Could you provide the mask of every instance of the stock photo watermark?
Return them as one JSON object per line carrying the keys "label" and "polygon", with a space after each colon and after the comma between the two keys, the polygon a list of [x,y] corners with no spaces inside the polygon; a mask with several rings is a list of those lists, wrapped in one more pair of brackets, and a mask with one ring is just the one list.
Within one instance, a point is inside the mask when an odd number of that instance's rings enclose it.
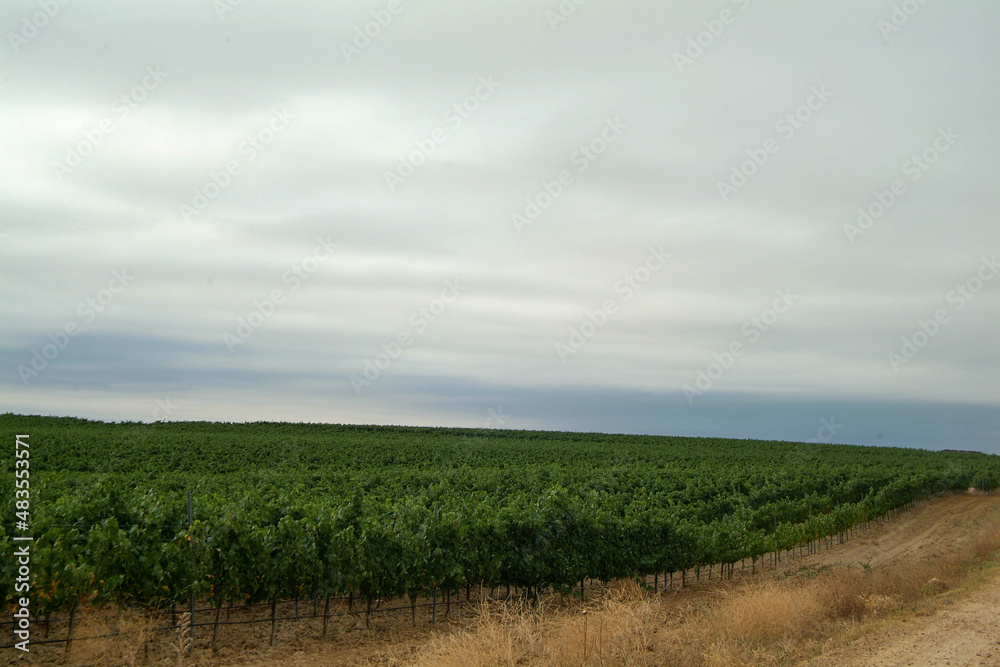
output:
{"label": "stock photo watermark", "polygon": [[246,137],[239,145],[237,150],[238,158],[226,162],[221,168],[209,171],[207,180],[200,186],[193,189],[193,195],[189,203],[180,203],[180,214],[185,223],[204,212],[232,183],[234,178],[240,173],[244,167],[254,161],[266,147],[270,145],[278,135],[288,128],[295,115],[288,111],[286,107],[274,110],[271,119],[255,133]]}
{"label": "stock photo watermark", "polygon": [[[83,163],[84,159],[93,153],[118,127],[113,116],[106,116],[84,132],[81,140],[68,148],[64,160],[55,162],[54,173],[61,180]],[[116,98],[111,107],[111,113],[121,122],[125,121],[162,83],[170,75],[159,65],[145,67],[145,75],[138,84]]]}
{"label": "stock photo watermark", "polygon": [[[384,177],[387,185],[392,193],[411,176],[435,154],[440,146],[448,140],[448,130],[437,126],[427,138],[415,140],[416,149],[398,159],[398,165],[394,171],[384,171]],[[452,131],[456,130],[485,102],[491,97],[501,84],[491,76],[480,76],[476,87],[462,100],[454,104],[444,113],[442,120]]]}
{"label": "stock photo watermark", "polygon": [[568,339],[555,343],[555,352],[562,362],[566,363],[569,357],[579,351],[618,313],[621,306],[632,299],[654,275],[664,267],[671,254],[660,248],[649,248],[649,253],[644,262],[626,274],[614,284],[613,291],[618,297],[606,299],[596,310],[586,310],[580,322],[570,328]]}
{"label": "stock photo watermark", "polygon": [[405,8],[405,4],[400,0],[390,0],[384,8],[375,10],[370,13],[371,19],[362,25],[355,26],[352,32],[352,40],[340,42],[340,49],[347,62],[351,63],[354,58],[361,55],[382,33]]}
{"label": "stock photo watermark", "polygon": [[29,15],[22,17],[21,27],[18,32],[8,32],[8,39],[16,55],[24,45],[25,47],[40,34],[71,0],[40,0],[37,4],[38,10]]}
{"label": "stock photo watermark", "polygon": [[244,0],[215,0],[214,5],[215,11],[220,21],[224,21],[227,15],[234,12],[244,4]]}
{"label": "stock photo watermark", "polygon": [[68,347],[72,339],[79,335],[83,330],[82,324],[90,324],[96,320],[134,280],[134,276],[130,275],[127,269],[113,271],[106,287],[99,290],[92,296],[80,302],[74,310],[81,320],[69,320],[58,330],[47,334],[48,342],[37,348],[31,348],[31,359],[25,364],[19,364],[17,368],[18,375],[26,386],[32,378],[37,377],[49,367]]}
{"label": "stock photo watermark", "polygon": [[170,397],[167,397],[163,399],[157,398],[154,402],[154,407],[152,411],[152,417],[154,421],[169,421],[171,416],[173,416],[179,406],[172,403]]}
{"label": "stock photo watermark", "polygon": [[231,355],[235,353],[237,346],[241,345],[274,316],[280,306],[284,305],[289,294],[293,293],[315,274],[323,263],[329,260],[338,245],[325,238],[319,237],[311,253],[301,260],[296,262],[282,275],[281,283],[288,286],[287,292],[280,288],[273,289],[263,297],[252,300],[252,308],[246,316],[237,318],[237,323],[233,333],[223,333],[222,338]]}
{"label": "stock photo watermark", "polygon": [[13,578],[13,592],[20,595],[13,598],[15,609],[13,613],[13,635],[16,640],[14,647],[23,652],[30,652],[31,620],[30,606],[31,578],[31,544],[34,540],[31,529],[31,449],[28,434],[17,434],[15,438],[14,459],[14,498],[11,504],[14,509],[15,528],[16,534],[10,538],[17,546],[11,552],[14,563],[11,574],[17,574]]}
{"label": "stock photo watermark", "polygon": [[[849,242],[853,244],[880,220],[907,193],[907,187],[903,179],[895,179],[883,190],[874,190],[873,199],[866,206],[858,207],[856,223],[845,223],[843,228]],[[948,152],[961,137],[950,127],[937,129],[937,135],[930,145],[918,153],[914,154],[901,165],[901,173],[912,183],[916,183],[937,163],[941,156]]]}
{"label": "stock photo watermark", "polygon": [[[771,156],[777,154],[781,148],[780,142],[775,137],[768,137],[759,147],[746,150],[747,159],[731,166],[730,175],[727,181],[717,180],[717,187],[722,203],[727,202],[730,196],[746,185],[749,181],[769,160]],[[815,113],[822,109],[833,95],[825,85],[813,86],[805,101],[793,111],[785,114],[775,123],[775,130],[784,140],[789,140],[813,118]]]}
{"label": "stock photo watermark", "polygon": [[835,417],[831,416],[829,419],[823,418],[820,419],[820,425],[816,433],[815,437],[806,441],[807,443],[818,444],[827,444],[831,443],[833,439],[845,426],[836,422]]}
{"label": "stock photo watermark", "polygon": [[881,18],[876,21],[876,25],[882,37],[883,44],[887,45],[890,41],[890,37],[893,33],[897,32],[907,24],[914,15],[918,13],[927,0],[903,0],[905,1],[893,5],[893,9],[888,18]]}
{"label": "stock photo watermark", "polygon": [[567,22],[570,18],[574,16],[580,7],[586,4],[587,0],[561,0],[555,10],[550,9],[545,11],[544,16],[550,28],[554,33],[560,25]]}
{"label": "stock photo watermark", "polygon": [[[511,218],[514,228],[519,234],[523,232],[524,228],[532,224],[561,197],[575,181],[572,170],[566,169],[561,171],[550,181],[542,181],[540,190],[534,195],[526,198],[524,208],[514,213]],[[578,175],[586,172],[595,161],[607,151],[610,146],[618,141],[628,126],[616,116],[606,120],[601,130],[594,138],[578,147],[569,157],[569,162]]]}
{"label": "stock photo watermark", "polygon": [[694,399],[709,391],[720,378],[735,365],[736,360],[745,354],[750,346],[758,342],[763,334],[771,330],[781,317],[791,309],[800,297],[792,293],[790,289],[786,288],[777,291],[776,296],[770,307],[766,308],[758,315],[752,317],[741,326],[739,331],[743,338],[734,340],[722,353],[713,353],[713,360],[704,368],[698,370],[693,384],[682,385],[682,393],[690,405],[694,405]]}
{"label": "stock photo watermark", "polygon": [[461,296],[468,289],[457,279],[447,279],[438,296],[412,313],[408,321],[412,329],[400,331],[391,341],[380,345],[381,352],[364,361],[362,371],[349,375],[349,380],[357,396],[361,395],[364,388],[369,387],[382,376],[403,353],[414,344],[418,336],[422,334],[448,310]]}
{"label": "stock photo watermark", "polygon": [[[722,10],[716,18],[709,19],[702,22],[704,29],[694,35],[687,38],[686,47],[683,51],[674,51],[672,55],[675,64],[679,72],[683,73],[684,69],[694,64],[727,30],[731,26],[736,22],[739,14],[728,8]],[[732,4],[736,5],[741,13],[745,11],[751,6],[751,0],[732,0]]]}
{"label": "stock photo watermark", "polygon": [[900,348],[886,354],[889,364],[894,373],[899,373],[901,367],[913,360],[951,321],[954,314],[963,310],[1000,271],[1000,267],[995,253],[992,257],[983,257],[979,268],[966,280],[957,284],[944,296],[947,306],[936,309],[932,315],[926,319],[918,319],[916,328],[910,335],[902,337]]}
{"label": "stock photo watermark", "polygon": [[501,406],[496,409],[491,408],[487,410],[488,416],[484,423],[484,428],[502,428],[510,418],[510,415],[504,414],[502,406]]}

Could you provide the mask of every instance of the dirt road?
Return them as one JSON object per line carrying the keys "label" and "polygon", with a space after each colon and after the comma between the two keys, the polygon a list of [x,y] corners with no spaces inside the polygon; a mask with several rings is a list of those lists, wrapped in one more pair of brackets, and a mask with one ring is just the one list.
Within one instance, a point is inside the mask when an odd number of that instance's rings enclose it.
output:
{"label": "dirt road", "polygon": [[994,580],[987,588],[962,597],[926,616],[914,618],[894,625],[892,629],[851,643],[840,650],[826,654],[813,664],[864,666],[950,665],[957,666],[1000,665],[1000,580]]}
{"label": "dirt road", "polygon": [[[929,613],[890,620],[885,628],[827,652],[805,664],[817,667],[821,665],[865,666],[1000,665],[1000,574],[994,574],[972,591],[942,595]],[[830,562],[851,562],[869,559],[876,563],[890,563],[902,567],[913,559],[962,549],[982,527],[1000,523],[1000,496],[959,495],[924,504],[897,518],[896,522],[868,538],[862,537],[821,555]]]}

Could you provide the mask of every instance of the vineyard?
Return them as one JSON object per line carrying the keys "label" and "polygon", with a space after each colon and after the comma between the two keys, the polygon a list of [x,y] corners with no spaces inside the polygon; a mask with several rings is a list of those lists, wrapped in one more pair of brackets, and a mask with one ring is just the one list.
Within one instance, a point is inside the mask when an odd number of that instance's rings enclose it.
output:
{"label": "vineyard", "polygon": [[435,598],[474,586],[513,587],[530,595],[549,590],[570,592],[580,581],[663,575],[700,566],[732,564],[834,534],[936,492],[968,488],[993,489],[1000,481],[1000,457],[975,453],[718,439],[489,430],[268,423],[105,423],[73,419],[2,415],[4,441],[0,487],[6,506],[0,529],[0,589],[7,609],[14,609],[16,575],[14,505],[14,434],[31,434],[31,613],[37,617],[91,603],[163,609],[195,599],[211,607],[348,597],[371,609],[372,601]]}

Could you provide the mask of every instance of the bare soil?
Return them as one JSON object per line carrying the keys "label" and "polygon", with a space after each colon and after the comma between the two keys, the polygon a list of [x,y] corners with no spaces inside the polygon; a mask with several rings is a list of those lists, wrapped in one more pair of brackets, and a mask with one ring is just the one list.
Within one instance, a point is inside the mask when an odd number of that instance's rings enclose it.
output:
{"label": "bare soil", "polygon": [[[966,586],[942,594],[910,613],[903,612],[856,638],[826,651],[807,663],[811,665],[875,666],[942,665],[962,666],[1000,665],[1000,572],[994,567],[971,579]],[[874,559],[896,564],[900,567],[929,556],[962,549],[979,526],[995,525],[1000,509],[1000,497],[993,495],[955,496],[921,506],[899,518],[896,524],[879,536],[853,541],[823,556],[848,560]]]}

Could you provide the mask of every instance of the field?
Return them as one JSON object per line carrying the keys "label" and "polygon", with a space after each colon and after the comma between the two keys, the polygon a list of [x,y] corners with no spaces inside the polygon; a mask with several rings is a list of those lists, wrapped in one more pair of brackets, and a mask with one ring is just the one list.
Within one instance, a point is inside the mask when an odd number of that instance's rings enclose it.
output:
{"label": "field", "polygon": [[[5,434],[30,434],[32,568],[31,609],[35,617],[105,606],[156,611],[195,600],[213,608],[298,600],[312,610],[346,597],[364,611],[393,600],[415,603],[467,597],[470,590],[513,590],[530,609],[553,597],[574,599],[582,583],[638,581],[661,589],[672,573],[734,572],[785,566],[776,554],[833,534],[838,545],[847,530],[938,492],[994,488],[1000,478],[1000,458],[972,453],[734,440],[511,431],[257,423],[116,423],[4,415],[0,419]],[[6,519],[0,534],[0,585],[7,608],[14,607],[14,521]],[[10,505],[5,516],[15,517],[13,475],[5,475],[0,489]],[[12,447],[3,448],[5,470],[16,468]],[[815,558],[812,547],[797,549],[800,557]],[[379,619],[361,617],[359,623],[379,625]]]}

